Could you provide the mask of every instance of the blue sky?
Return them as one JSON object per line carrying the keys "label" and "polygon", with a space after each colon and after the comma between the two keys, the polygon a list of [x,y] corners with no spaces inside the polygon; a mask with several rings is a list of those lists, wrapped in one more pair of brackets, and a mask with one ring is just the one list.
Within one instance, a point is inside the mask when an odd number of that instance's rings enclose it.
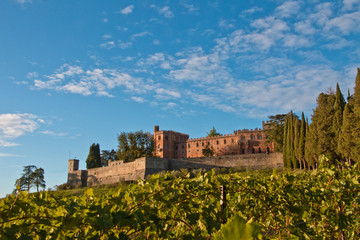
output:
{"label": "blue sky", "polygon": [[16,179],[20,177],[23,166],[31,164],[44,168],[47,186],[51,187],[66,182],[68,157],[79,158],[83,169],[91,143],[99,143],[102,150],[117,148],[117,133],[140,130],[153,132],[153,125],[160,125],[160,129],[173,130],[189,134],[191,138],[204,136],[214,125],[220,133],[230,133],[237,129],[261,127],[261,121],[274,114],[285,113],[292,109],[299,114],[303,111],[310,117],[318,94],[336,86],[337,81],[345,94],[348,88],[353,91],[356,68],[360,66],[360,0],[326,1],[311,0],[305,1],[259,1],[181,1],[63,0],[1,0],[0,5],[0,110],[0,197],[12,191]]}

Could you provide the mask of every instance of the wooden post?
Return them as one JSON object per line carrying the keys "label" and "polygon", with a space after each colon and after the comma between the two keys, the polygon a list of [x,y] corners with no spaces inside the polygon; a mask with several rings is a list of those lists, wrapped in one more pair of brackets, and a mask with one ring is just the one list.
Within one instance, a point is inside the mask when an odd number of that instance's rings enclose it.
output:
{"label": "wooden post", "polygon": [[226,185],[225,187],[224,185],[220,187],[220,199],[221,215],[221,221],[224,225],[226,222],[226,218],[225,214],[226,206]]}

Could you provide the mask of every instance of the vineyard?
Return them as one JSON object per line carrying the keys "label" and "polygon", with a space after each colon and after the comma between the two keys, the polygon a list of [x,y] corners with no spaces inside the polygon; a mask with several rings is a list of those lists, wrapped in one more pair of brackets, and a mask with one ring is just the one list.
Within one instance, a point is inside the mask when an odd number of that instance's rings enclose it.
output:
{"label": "vineyard", "polygon": [[158,174],[145,181],[140,180],[136,183],[125,185],[99,192],[91,188],[86,189],[82,194],[70,194],[65,191],[53,191],[30,194],[23,192],[17,195],[12,195],[0,200],[0,239],[170,239],[319,239],[357,239],[360,234],[360,172],[359,165],[338,167],[326,166],[326,159],[318,170],[293,172],[289,171],[265,171],[222,173],[214,170],[206,173],[200,171],[196,174],[183,171],[174,178],[174,173]]}

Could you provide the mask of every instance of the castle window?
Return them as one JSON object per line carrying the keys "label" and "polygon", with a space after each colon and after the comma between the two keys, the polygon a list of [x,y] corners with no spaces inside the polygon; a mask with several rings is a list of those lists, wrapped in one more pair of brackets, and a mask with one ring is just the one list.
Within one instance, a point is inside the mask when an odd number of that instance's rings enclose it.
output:
{"label": "castle window", "polygon": [[231,139],[231,142],[234,143],[234,139]]}
{"label": "castle window", "polygon": [[262,140],[262,136],[260,135],[258,135],[257,138],[258,140]]}
{"label": "castle window", "polygon": [[210,142],[207,142],[207,145],[210,145]]}
{"label": "castle window", "polygon": [[252,149],[252,153],[255,153],[255,149],[253,147]]}
{"label": "castle window", "polygon": [[184,149],[184,145],[182,145],[182,149]]}
{"label": "castle window", "polygon": [[255,136],[253,135],[251,135],[251,140],[255,140]]}
{"label": "castle window", "polygon": [[241,141],[245,141],[245,137],[243,136],[241,136]]}
{"label": "castle window", "polygon": [[200,144],[196,143],[196,147],[200,146],[198,145]]}
{"label": "castle window", "polygon": [[161,140],[161,136],[159,134],[158,139],[159,140]]}
{"label": "castle window", "polygon": [[162,148],[161,147],[160,143],[158,146],[158,149]]}
{"label": "castle window", "polygon": [[217,150],[219,150],[219,147],[217,147]]}
{"label": "castle window", "polygon": [[242,149],[242,154],[245,154],[245,149]]}
{"label": "castle window", "polygon": [[204,142],[202,142],[202,146],[204,146]]}
{"label": "castle window", "polygon": [[224,144],[226,144],[226,140],[224,140]]}
{"label": "castle window", "polygon": [[261,149],[260,146],[258,152],[261,153]]}
{"label": "castle window", "polygon": [[188,144],[188,148],[190,148],[190,144]]}
{"label": "castle window", "polygon": [[218,139],[216,142],[217,146],[219,143]]}
{"label": "castle window", "polygon": [[199,152],[199,149],[197,149],[197,152]]}

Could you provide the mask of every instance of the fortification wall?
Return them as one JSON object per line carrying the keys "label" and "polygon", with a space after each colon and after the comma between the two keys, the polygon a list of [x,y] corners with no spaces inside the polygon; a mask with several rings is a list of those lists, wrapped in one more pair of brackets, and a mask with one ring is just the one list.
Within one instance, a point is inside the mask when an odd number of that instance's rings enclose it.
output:
{"label": "fortification wall", "polygon": [[134,162],[124,163],[121,161],[115,161],[110,163],[108,167],[95,168],[86,170],[68,171],[68,183],[73,186],[92,186],[102,184],[109,184],[116,183],[120,181],[133,181],[139,179],[145,179],[145,175],[150,175],[158,172],[163,171],[168,169],[168,163],[167,159],[149,158],[144,157],[135,160]]}
{"label": "fortification wall", "polygon": [[160,172],[169,170],[192,169],[198,169],[202,168],[208,170],[215,168],[234,168],[251,170],[270,169],[276,168],[281,170],[283,167],[282,153],[272,153],[268,154],[252,154],[230,155],[224,156],[181,159],[148,158],[143,157],[138,159],[133,162],[123,163],[121,161],[113,162],[108,167],[96,168],[86,170],[68,171],[68,183],[73,186],[90,186],[102,184],[110,184],[119,182],[120,180],[127,181],[133,181],[139,179],[145,179],[146,176]]}
{"label": "fortification wall", "polygon": [[272,153],[268,154],[264,153],[265,154],[251,154],[231,155],[212,157],[205,158],[207,157],[184,159],[173,159],[169,160],[169,170],[190,169],[196,169],[203,168],[209,170],[213,168],[234,168],[251,170],[272,169],[274,168],[281,169],[283,168],[283,157],[282,153]]}

